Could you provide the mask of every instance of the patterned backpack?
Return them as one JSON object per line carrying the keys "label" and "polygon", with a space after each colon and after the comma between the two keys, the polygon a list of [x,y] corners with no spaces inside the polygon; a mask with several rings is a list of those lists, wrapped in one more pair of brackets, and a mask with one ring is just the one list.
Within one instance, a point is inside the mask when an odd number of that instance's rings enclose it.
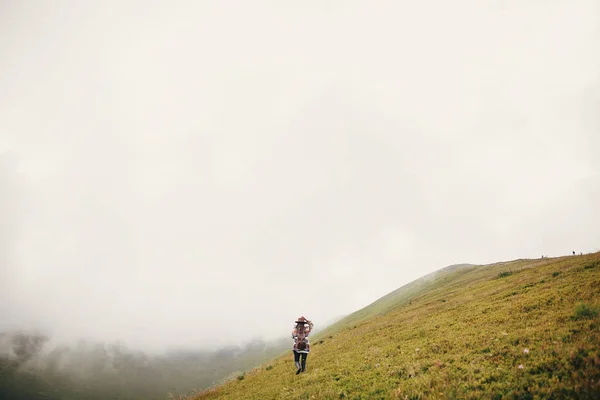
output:
{"label": "patterned backpack", "polygon": [[307,335],[306,330],[310,330],[310,321],[307,321],[304,317],[300,317],[298,321],[296,321],[296,325],[293,331],[293,337],[295,341],[295,348],[300,351],[309,351],[309,343],[307,339]]}

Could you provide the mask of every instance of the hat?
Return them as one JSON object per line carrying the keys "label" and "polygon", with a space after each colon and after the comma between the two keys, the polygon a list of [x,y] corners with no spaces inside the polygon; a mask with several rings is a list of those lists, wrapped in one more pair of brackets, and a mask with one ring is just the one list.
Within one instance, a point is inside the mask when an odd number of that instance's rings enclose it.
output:
{"label": "hat", "polygon": [[301,318],[297,318],[299,319],[294,322],[296,323],[306,323],[308,322],[304,316],[299,317]]}

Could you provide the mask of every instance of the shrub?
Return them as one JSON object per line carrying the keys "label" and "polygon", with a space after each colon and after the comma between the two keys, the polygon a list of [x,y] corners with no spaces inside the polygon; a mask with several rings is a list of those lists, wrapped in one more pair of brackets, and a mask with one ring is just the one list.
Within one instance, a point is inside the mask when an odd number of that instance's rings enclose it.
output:
{"label": "shrub", "polygon": [[584,270],[593,269],[599,266],[600,264],[599,260],[594,262],[590,263],[584,266]]}
{"label": "shrub", "polygon": [[573,320],[586,319],[591,319],[597,317],[599,313],[598,308],[599,307],[588,306],[588,305],[584,303],[580,303],[577,307],[572,318]]}

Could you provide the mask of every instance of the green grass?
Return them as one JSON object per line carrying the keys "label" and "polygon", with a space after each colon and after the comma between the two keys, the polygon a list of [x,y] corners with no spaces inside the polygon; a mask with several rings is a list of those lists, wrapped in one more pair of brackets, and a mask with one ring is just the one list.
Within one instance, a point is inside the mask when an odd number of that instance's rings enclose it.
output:
{"label": "green grass", "polygon": [[[244,380],[232,379],[221,386],[201,392],[189,399],[475,399],[529,399],[600,398],[600,321],[598,315],[600,284],[600,253],[590,255],[515,261],[484,266],[465,266],[444,270],[406,285],[316,335],[304,374],[296,375],[291,352],[245,374]],[[500,276],[506,270],[512,274]]]}
{"label": "green grass", "polygon": [[572,315],[572,319],[576,320],[581,319],[594,319],[599,316],[597,315],[599,314],[598,307],[592,307],[584,303],[580,303],[577,307],[573,316]]}

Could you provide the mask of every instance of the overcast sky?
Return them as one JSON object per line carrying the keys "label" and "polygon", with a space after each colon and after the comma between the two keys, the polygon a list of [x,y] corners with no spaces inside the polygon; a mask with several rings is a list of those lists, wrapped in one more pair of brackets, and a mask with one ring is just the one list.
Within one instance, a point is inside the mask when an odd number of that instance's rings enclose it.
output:
{"label": "overcast sky", "polygon": [[303,314],[321,327],[326,321],[358,309],[421,275],[454,263],[478,263],[600,250],[600,4],[597,0],[531,1],[432,0],[420,1],[46,1],[0,0],[0,329],[40,328],[66,339],[122,340],[134,347],[153,350],[173,346],[215,346],[247,340],[241,326],[251,326],[255,335],[267,339],[289,335],[293,320]]}

